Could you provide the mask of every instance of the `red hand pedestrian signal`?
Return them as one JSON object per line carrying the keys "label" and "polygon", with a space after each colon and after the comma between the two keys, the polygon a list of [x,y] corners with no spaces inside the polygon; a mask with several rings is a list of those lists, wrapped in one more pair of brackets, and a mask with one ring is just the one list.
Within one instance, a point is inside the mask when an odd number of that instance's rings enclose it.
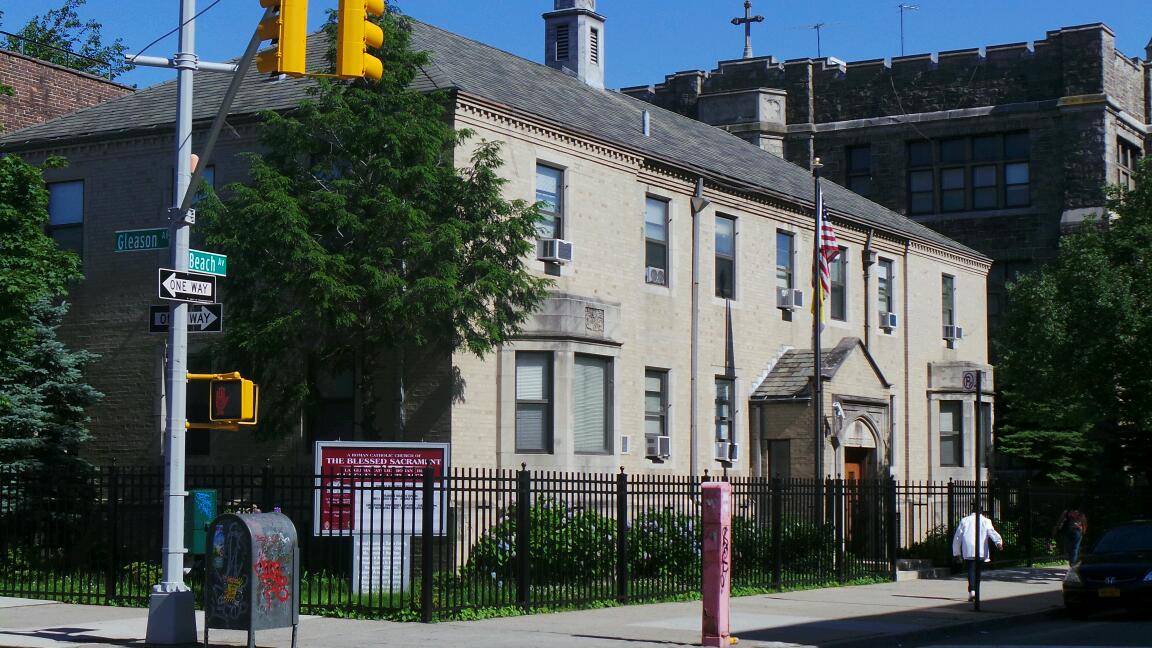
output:
{"label": "red hand pedestrian signal", "polygon": [[231,400],[228,389],[222,384],[219,384],[215,387],[213,396],[214,400],[213,405],[213,411],[222,418],[234,418],[228,415],[232,413],[228,406]]}
{"label": "red hand pedestrian signal", "polygon": [[187,374],[190,381],[210,380],[208,395],[208,418],[211,423],[225,423],[237,425],[253,425],[257,423],[258,407],[258,386],[250,380],[243,378],[239,372],[217,374]]}

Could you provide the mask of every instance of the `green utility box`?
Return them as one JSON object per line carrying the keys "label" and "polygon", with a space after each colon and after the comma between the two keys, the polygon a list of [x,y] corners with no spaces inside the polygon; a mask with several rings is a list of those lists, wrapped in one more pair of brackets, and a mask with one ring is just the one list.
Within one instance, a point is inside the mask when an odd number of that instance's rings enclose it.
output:
{"label": "green utility box", "polygon": [[203,556],[206,551],[206,530],[210,524],[218,515],[218,491],[214,489],[189,489],[185,507],[185,517],[184,536],[185,546],[192,555]]}

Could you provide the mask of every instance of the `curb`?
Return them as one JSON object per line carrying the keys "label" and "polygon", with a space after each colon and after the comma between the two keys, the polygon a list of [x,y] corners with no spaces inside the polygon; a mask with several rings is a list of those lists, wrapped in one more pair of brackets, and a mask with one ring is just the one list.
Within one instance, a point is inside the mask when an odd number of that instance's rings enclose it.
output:
{"label": "curb", "polygon": [[950,633],[965,632],[980,629],[995,629],[1005,626],[1020,623],[1030,623],[1050,617],[1063,609],[1057,605],[1044,610],[1023,613],[988,619],[978,619],[917,630],[906,633],[880,634],[864,638],[857,638],[820,644],[820,648],[873,648],[880,642],[885,642],[889,645],[894,642],[898,645],[904,643],[937,640]]}

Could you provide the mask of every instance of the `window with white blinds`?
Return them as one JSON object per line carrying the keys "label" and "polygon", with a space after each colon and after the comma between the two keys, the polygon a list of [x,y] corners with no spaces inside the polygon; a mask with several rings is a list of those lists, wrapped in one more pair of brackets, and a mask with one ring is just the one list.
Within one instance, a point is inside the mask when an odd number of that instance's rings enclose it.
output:
{"label": "window with white blinds", "polygon": [[612,431],[611,418],[611,379],[612,363],[611,359],[598,356],[576,355],[574,363],[573,390],[574,436],[574,451],[578,453],[608,453],[612,451],[611,436]]}
{"label": "window with white blinds", "polygon": [[516,352],[516,452],[552,452],[552,354],[548,352]]}

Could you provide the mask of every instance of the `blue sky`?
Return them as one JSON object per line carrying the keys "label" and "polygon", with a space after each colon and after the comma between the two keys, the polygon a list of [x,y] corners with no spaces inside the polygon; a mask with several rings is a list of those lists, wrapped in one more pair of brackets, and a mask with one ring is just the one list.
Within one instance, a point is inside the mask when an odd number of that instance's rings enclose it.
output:
{"label": "blue sky", "polygon": [[[712,69],[717,61],[741,57],[744,31],[728,21],[743,12],[743,0],[599,0],[597,10],[608,18],[604,36],[608,86],[613,88],[654,83],[675,70]],[[1152,34],[1152,2],[1141,0],[903,0],[919,8],[905,13],[905,52],[911,54],[1042,39],[1046,31],[1083,23],[1104,22],[1117,31],[1117,44],[1125,54],[1142,56]],[[822,53],[851,61],[900,55],[899,0],[827,0],[812,2],[753,0],[753,11],[767,20],[754,26],[753,44],[756,55],[772,55],[782,60],[816,55],[816,34],[810,25],[826,22],[821,31]],[[411,16],[535,61],[542,59],[543,41],[541,14],[554,6],[551,0],[396,0],[396,7]],[[177,25],[180,0],[88,0],[81,15],[102,22],[107,37],[122,37],[133,53]],[[258,0],[221,0],[198,20],[197,53],[205,60],[223,61],[240,54],[262,12]],[[31,16],[58,5],[60,0],[0,0],[4,31],[17,30]],[[174,78],[172,71],[138,68],[119,80],[142,87]],[[309,0],[311,21],[317,27],[337,0]],[[148,49],[147,55],[167,56],[176,50],[175,34]],[[197,9],[207,8],[214,0],[197,0]]]}

